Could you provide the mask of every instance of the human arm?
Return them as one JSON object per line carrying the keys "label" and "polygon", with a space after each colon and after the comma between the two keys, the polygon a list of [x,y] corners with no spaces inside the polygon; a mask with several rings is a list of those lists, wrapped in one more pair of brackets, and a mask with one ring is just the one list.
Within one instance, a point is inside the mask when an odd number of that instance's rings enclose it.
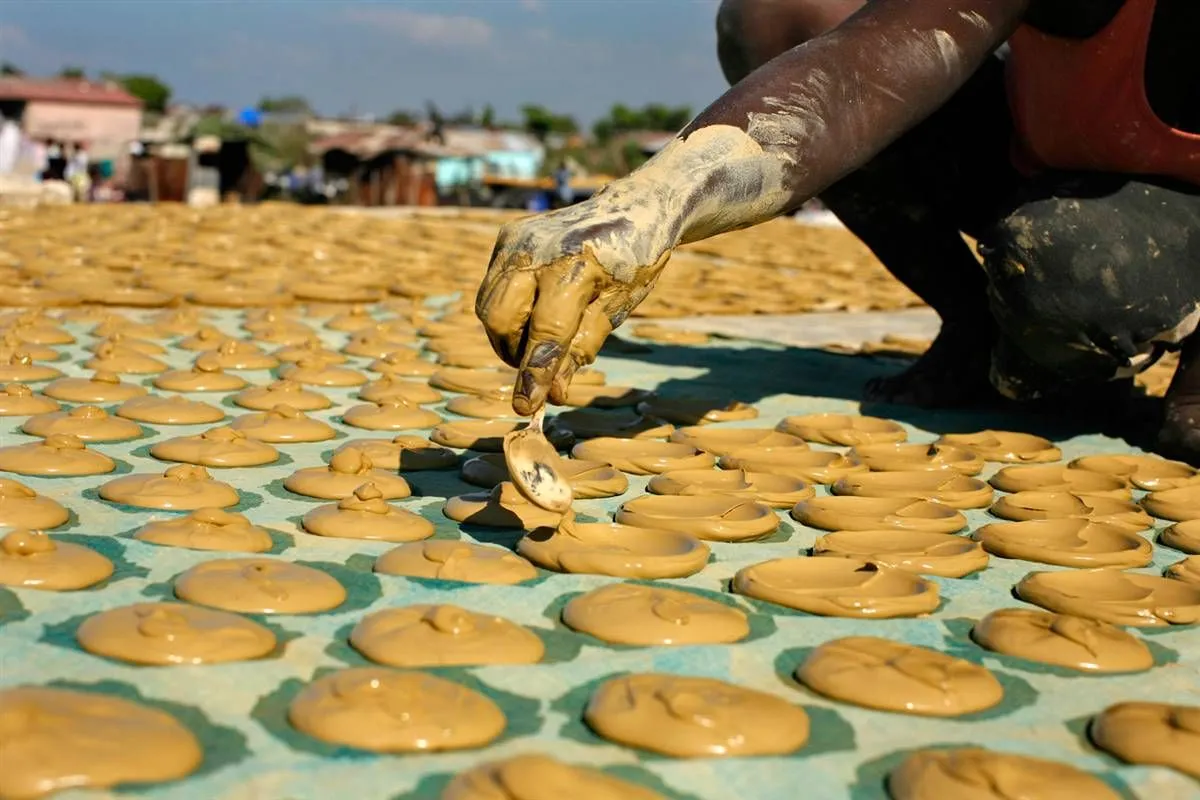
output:
{"label": "human arm", "polygon": [[1030,0],[876,0],[833,31],[786,52],[746,77],[696,118],[670,145],[639,169],[578,206],[504,226],[477,299],[477,310],[500,357],[521,369],[513,409],[528,415],[549,399],[560,401],[575,370],[593,359],[604,339],[650,291],[675,246],[760,223],[793,209],[860,166],[942,105],[1017,27]]}

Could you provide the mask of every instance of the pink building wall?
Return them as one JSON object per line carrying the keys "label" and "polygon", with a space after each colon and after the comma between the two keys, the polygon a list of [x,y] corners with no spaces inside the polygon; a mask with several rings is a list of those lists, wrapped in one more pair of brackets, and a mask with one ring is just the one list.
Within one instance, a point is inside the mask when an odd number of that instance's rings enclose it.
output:
{"label": "pink building wall", "polygon": [[30,101],[25,106],[21,126],[28,137],[35,140],[54,139],[69,142],[86,142],[91,159],[117,158],[128,152],[127,144],[138,137],[141,126],[142,110],[136,107],[40,101]]}

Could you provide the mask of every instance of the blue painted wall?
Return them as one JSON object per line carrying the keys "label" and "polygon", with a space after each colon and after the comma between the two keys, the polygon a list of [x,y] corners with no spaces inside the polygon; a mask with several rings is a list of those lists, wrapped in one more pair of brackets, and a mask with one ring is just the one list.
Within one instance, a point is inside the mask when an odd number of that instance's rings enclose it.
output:
{"label": "blue painted wall", "polygon": [[542,165],[543,153],[536,151],[500,151],[487,154],[484,158],[442,158],[436,166],[435,179],[439,189],[448,189],[462,184],[480,181],[486,173],[497,174],[505,177],[530,179],[536,178]]}

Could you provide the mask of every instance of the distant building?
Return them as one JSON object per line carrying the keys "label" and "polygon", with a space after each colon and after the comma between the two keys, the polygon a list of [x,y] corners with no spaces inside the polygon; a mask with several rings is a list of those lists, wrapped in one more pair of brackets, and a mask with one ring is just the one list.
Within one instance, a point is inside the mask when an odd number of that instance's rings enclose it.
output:
{"label": "distant building", "polygon": [[439,189],[445,190],[467,184],[478,184],[488,177],[522,180],[532,180],[538,176],[545,159],[545,149],[536,137],[524,132],[448,126],[443,131],[448,148],[472,154],[464,158],[447,158],[440,160],[437,166],[436,179]]}
{"label": "distant building", "polygon": [[128,143],[138,139],[142,116],[142,102],[115,83],[68,79],[43,79],[20,77],[0,77],[0,112],[6,119],[15,119],[26,137],[32,140],[55,140],[72,144],[85,143],[92,159],[117,159],[125,153]]}

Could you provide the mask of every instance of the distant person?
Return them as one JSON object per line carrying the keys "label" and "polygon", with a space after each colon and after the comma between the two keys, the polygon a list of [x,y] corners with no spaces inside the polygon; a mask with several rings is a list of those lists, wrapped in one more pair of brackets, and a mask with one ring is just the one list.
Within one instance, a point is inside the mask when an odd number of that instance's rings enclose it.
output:
{"label": "distant person", "polygon": [[564,208],[574,203],[574,191],[571,185],[571,172],[565,160],[557,168],[553,174],[555,188],[556,208]]}
{"label": "distant person", "polygon": [[57,140],[49,139],[46,143],[46,164],[43,176],[43,181],[61,181],[65,180],[68,161],[67,155],[63,144]]}

